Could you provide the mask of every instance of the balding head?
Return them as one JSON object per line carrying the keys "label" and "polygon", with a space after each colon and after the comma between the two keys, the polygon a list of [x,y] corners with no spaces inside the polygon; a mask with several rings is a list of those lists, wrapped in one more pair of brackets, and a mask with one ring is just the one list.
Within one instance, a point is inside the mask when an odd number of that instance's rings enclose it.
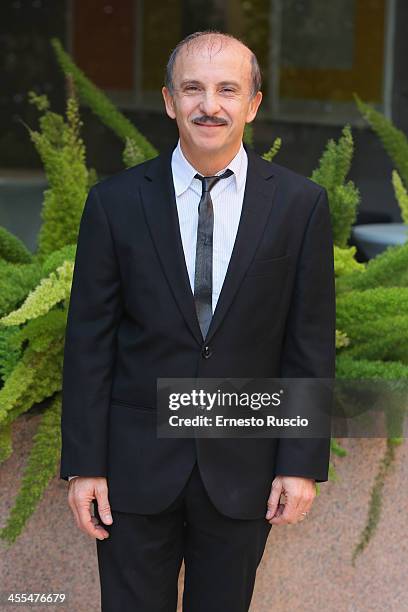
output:
{"label": "balding head", "polygon": [[175,67],[178,60],[194,53],[210,56],[211,57],[221,52],[227,46],[235,48],[237,54],[241,56],[243,61],[248,61],[248,71],[250,83],[250,95],[252,99],[261,88],[262,80],[259,65],[256,57],[252,50],[248,47],[240,40],[232,35],[213,30],[194,32],[178,43],[170,55],[166,68],[165,79],[165,85],[172,96],[174,94],[175,86]]}

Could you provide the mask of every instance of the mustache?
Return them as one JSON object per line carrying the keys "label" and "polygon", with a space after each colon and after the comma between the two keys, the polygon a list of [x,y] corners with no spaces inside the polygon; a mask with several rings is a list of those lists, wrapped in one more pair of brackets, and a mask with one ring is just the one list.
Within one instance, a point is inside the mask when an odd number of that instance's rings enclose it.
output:
{"label": "mustache", "polygon": [[194,117],[192,120],[193,123],[207,123],[215,125],[225,125],[228,123],[225,119],[217,117],[213,117],[205,115],[203,115],[198,117]]}

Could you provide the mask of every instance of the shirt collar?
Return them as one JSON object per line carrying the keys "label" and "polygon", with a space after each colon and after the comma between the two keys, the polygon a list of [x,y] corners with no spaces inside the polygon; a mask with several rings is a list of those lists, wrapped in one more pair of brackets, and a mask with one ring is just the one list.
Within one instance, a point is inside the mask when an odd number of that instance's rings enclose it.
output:
{"label": "shirt collar", "polygon": [[[181,148],[179,138],[177,145],[174,150],[172,156],[172,169],[175,191],[177,198],[190,187],[195,175],[198,171],[191,165],[184,155]],[[236,155],[226,167],[216,173],[217,175],[222,173],[228,168],[234,172],[234,184],[237,191],[241,188],[246,178],[246,168],[245,157],[247,155],[242,142]]]}

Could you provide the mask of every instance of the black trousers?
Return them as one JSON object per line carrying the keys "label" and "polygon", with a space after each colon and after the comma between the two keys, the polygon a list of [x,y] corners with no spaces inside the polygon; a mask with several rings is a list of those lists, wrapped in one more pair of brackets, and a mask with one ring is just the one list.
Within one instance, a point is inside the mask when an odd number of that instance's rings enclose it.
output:
{"label": "black trousers", "polygon": [[[101,591],[101,612],[176,612],[178,592],[177,586],[179,573],[183,558],[185,567],[183,602],[183,612],[248,612],[253,591],[257,567],[262,557],[271,526],[265,518],[254,520],[233,519],[222,514],[214,507],[206,492],[196,463],[185,486],[179,495],[165,511],[152,515],[119,512],[112,509],[113,524],[104,526],[110,535],[106,540],[96,540]],[[94,503],[95,515],[100,519]]]}

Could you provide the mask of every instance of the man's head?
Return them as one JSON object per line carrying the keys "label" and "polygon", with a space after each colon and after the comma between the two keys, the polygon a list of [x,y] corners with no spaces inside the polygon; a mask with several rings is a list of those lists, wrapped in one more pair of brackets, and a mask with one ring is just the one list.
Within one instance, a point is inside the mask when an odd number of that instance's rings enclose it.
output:
{"label": "man's head", "polygon": [[180,42],[172,52],[167,65],[165,83],[162,91],[168,115],[177,122],[182,147],[184,151],[190,154],[190,158],[209,156],[232,159],[238,150],[241,142],[245,125],[254,119],[262,98],[260,70],[255,55],[244,43],[230,35],[215,31],[205,31],[192,34]]}

